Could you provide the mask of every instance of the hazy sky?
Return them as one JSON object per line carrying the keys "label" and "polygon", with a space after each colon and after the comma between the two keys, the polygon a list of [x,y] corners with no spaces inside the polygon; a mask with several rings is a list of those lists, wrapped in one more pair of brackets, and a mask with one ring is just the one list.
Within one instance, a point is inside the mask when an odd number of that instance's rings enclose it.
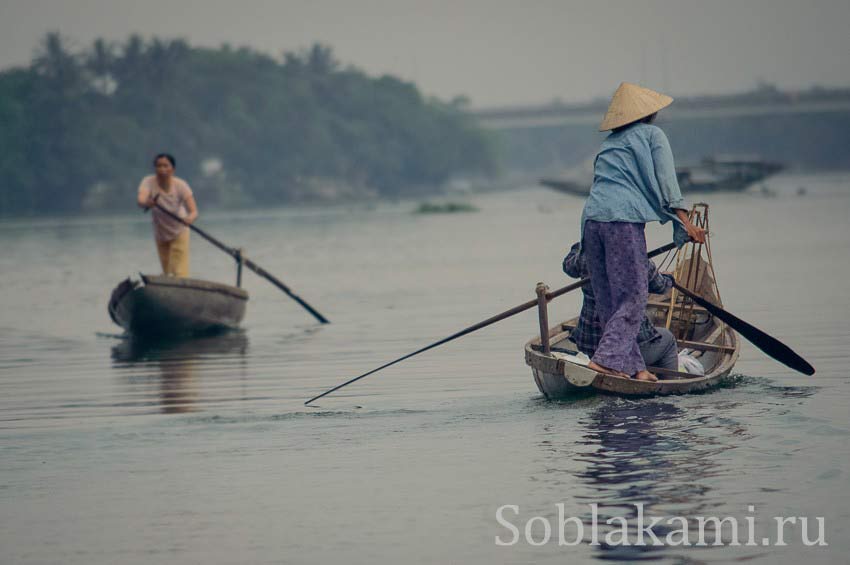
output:
{"label": "hazy sky", "polygon": [[374,74],[389,73],[417,82],[424,92],[446,98],[467,94],[477,107],[549,101],[557,97],[565,101],[580,101],[599,96],[609,96],[621,80],[635,81],[675,95],[746,90],[762,79],[785,88],[802,88],[814,84],[850,86],[850,0],[681,0],[581,1],[527,0],[523,1],[477,0],[0,0],[0,69],[27,63],[43,33],[57,29],[82,47],[98,36],[121,41],[134,31],[147,36],[182,37],[197,45],[216,46],[224,42],[250,46],[275,55],[320,41],[332,45],[340,59]]}

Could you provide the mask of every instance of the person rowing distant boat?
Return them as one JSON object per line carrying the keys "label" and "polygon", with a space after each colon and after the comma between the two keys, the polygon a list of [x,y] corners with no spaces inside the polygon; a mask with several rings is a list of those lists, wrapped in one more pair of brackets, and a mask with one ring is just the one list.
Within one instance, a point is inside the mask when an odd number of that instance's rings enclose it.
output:
{"label": "person rowing distant boat", "polygon": [[[191,188],[184,180],[174,176],[176,161],[172,154],[160,153],[154,159],[155,174],[143,178],[138,189],[137,202],[140,207],[151,210],[154,235],[158,254],[164,275],[179,277],[189,277],[189,229],[187,224],[191,224],[198,218],[198,210]],[[184,221],[182,223],[156,207],[161,206]]]}
{"label": "person rowing distant boat", "polygon": [[592,370],[645,381],[657,381],[657,377],[648,371],[636,339],[646,310],[648,296],[645,229],[646,222],[674,220],[674,241],[681,246],[689,238],[702,244],[705,240],[705,230],[691,224],[676,177],[673,155],[667,137],[661,129],[651,124],[660,110],[672,103],[672,98],[649,89],[623,82],[616,90],[599,130],[612,132],[603,142],[594,162],[594,179],[581,219],[581,245],[587,261],[599,319],[604,329],[589,366]]}

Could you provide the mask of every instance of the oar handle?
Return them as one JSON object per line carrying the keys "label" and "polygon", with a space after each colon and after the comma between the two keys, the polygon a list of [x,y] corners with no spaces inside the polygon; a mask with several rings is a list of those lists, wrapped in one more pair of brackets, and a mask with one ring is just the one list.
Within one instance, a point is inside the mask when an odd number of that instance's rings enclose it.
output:
{"label": "oar handle", "polygon": [[653,258],[657,256],[667,252],[677,247],[676,242],[672,242],[665,245],[659,247],[647,253],[647,258]]}
{"label": "oar handle", "polygon": [[[185,220],[159,204],[156,200],[159,196],[158,194],[154,199],[154,206],[159,210],[175,220],[178,221],[197,233],[211,243],[223,251],[231,255],[234,259],[238,258],[238,251],[226,245],[210,235],[200,228],[185,221]],[[147,213],[148,209],[145,210]]]}
{"label": "oar handle", "polygon": [[[159,194],[156,194],[153,199],[154,206],[155,205],[157,205],[157,201],[159,197]],[[144,213],[148,213],[150,211],[151,207],[145,207],[143,211]]]}

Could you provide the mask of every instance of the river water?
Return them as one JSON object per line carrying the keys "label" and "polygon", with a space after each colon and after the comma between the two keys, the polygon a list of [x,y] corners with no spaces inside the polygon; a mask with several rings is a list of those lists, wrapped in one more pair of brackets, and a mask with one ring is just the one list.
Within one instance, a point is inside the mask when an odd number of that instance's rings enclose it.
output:
{"label": "river water", "polygon": [[[146,216],[0,221],[0,560],[4,563],[569,563],[640,560],[668,562],[846,563],[850,544],[850,469],[848,281],[850,274],[850,175],[786,175],[770,180],[771,198],[757,193],[709,195],[716,273],[726,308],[791,345],[818,369],[814,378],[796,375],[746,343],[732,378],[710,393],[639,400],[587,395],[556,403],[542,399],[523,360],[523,345],[538,329],[533,310],[379,373],[305,408],[303,401],[330,386],[533,297],[535,283],[566,284],[559,262],[577,234],[582,200],[535,187],[466,197],[481,211],[467,214],[414,215],[415,203],[204,214],[198,224],[277,275],[333,322],[321,327],[284,294],[250,273],[244,279],[251,296],[243,332],[191,341],[144,345],[125,340],[105,311],[111,289],[131,272],[158,272],[155,251]],[[634,525],[638,502],[647,516],[754,519],[757,545],[635,547],[611,543],[558,546],[558,510],[590,527],[594,504],[602,521],[618,516]],[[233,261],[195,236],[192,241],[193,275],[226,283],[234,279]],[[816,517],[823,517],[823,546],[806,546],[798,523],[785,526],[785,546],[761,545],[776,517],[807,517],[810,540],[817,537]],[[568,295],[551,304],[551,321],[574,316],[580,296]],[[650,248],[669,241],[669,226],[648,228]],[[539,543],[551,523],[552,539],[539,547],[526,540],[524,527],[530,519],[531,542]],[[574,522],[565,529],[567,542],[576,535]]]}

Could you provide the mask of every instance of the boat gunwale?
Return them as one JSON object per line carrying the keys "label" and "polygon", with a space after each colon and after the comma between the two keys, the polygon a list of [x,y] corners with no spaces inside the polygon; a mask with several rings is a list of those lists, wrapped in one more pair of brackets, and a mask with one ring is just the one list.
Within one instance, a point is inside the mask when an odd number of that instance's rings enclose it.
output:
{"label": "boat gunwale", "polygon": [[230,297],[247,301],[250,298],[248,292],[243,289],[222,283],[218,283],[201,279],[171,277],[163,275],[149,275],[141,274],[145,286],[134,287],[131,291],[142,290],[149,287],[162,287],[182,289],[186,290],[218,293],[230,296]]}

